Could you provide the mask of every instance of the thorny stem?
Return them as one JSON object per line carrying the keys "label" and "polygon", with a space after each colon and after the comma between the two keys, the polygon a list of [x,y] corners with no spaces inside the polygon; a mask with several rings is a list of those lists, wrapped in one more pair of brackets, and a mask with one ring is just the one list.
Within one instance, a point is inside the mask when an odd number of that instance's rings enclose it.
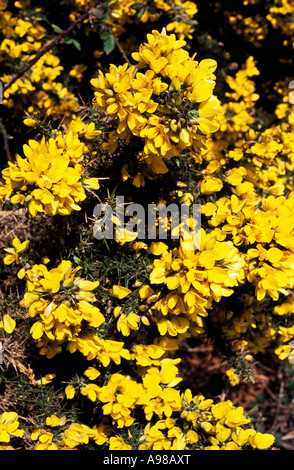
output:
{"label": "thorny stem", "polygon": [[98,4],[100,0],[94,0],[88,10],[80,17],[72,23],[71,23],[69,27],[42,47],[39,50],[35,56],[20,70],[10,79],[10,81],[3,85],[3,92],[7,90],[14,83],[28,71],[40,58],[63,40],[68,36],[69,36],[71,32],[83,23],[87,18],[91,16],[93,10]]}

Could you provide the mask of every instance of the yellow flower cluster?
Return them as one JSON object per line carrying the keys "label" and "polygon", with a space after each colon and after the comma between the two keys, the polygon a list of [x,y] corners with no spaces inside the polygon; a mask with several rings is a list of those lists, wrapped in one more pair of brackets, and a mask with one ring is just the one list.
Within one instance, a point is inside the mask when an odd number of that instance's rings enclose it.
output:
{"label": "yellow flower cluster", "polygon": [[45,265],[35,265],[26,272],[27,286],[27,290],[21,303],[21,305],[28,309],[29,316],[33,318],[39,315],[40,319],[33,324],[30,332],[40,348],[40,353],[48,356],[52,356],[61,350],[60,346],[63,342],[68,341],[75,343],[82,328],[82,322],[84,321],[94,328],[98,328],[104,321],[104,317],[98,308],[92,305],[96,300],[95,296],[91,291],[99,286],[99,281],[91,282],[75,276],[80,267],[73,269],[70,261],[62,261],[58,267],[49,271]]}
{"label": "yellow flower cluster", "polygon": [[234,14],[230,14],[229,19],[229,23],[234,27],[234,31],[238,34],[243,36],[245,40],[249,42],[254,43],[255,47],[262,47],[264,39],[268,36],[268,27],[267,23],[264,18],[259,15],[258,14],[252,17],[243,17],[241,13],[236,13]]}
{"label": "yellow flower cluster", "polygon": [[86,145],[80,141],[76,133],[69,131],[65,134],[58,134],[47,141],[44,136],[40,142],[31,140],[23,146],[24,159],[17,154],[15,163],[9,162],[9,166],[2,171],[4,182],[0,187],[0,192],[2,203],[7,197],[12,204],[28,204],[30,213],[34,216],[38,213],[68,215],[74,210],[81,210],[80,204],[86,197],[85,188],[99,189],[99,183],[97,178],[84,178],[85,168],[80,164],[87,150]]}
{"label": "yellow flower cluster", "polygon": [[[46,424],[48,428],[36,428],[31,434],[31,441],[38,441],[34,446],[34,450],[73,450],[78,448],[78,446],[82,446],[88,444],[91,440],[99,446],[100,446],[109,440],[108,437],[111,432],[111,429],[101,424],[92,428],[87,425],[73,422],[68,426],[66,426],[67,420],[65,416],[59,417],[55,415],[51,415],[46,418]],[[50,428],[59,429],[58,428],[65,428],[60,434],[58,441],[54,436]]]}
{"label": "yellow flower cluster", "polygon": [[287,199],[283,196],[276,197],[272,196],[262,199],[260,209],[253,203],[244,205],[234,194],[230,198],[220,198],[215,204],[209,203],[202,208],[203,214],[209,214],[209,223],[215,227],[220,227],[225,236],[231,235],[235,245],[239,246],[243,244],[256,247],[247,249],[246,258],[246,272],[249,282],[256,286],[256,292],[257,300],[262,300],[267,294],[275,300],[279,299],[279,292],[287,294],[287,289],[293,288],[293,274],[292,270],[293,258],[293,226],[290,222],[294,210],[293,201],[293,191]]}
{"label": "yellow flower cluster", "polygon": [[141,444],[140,449],[169,450],[175,450],[184,449],[190,445],[197,444],[200,434],[206,434],[207,444],[204,450],[240,450],[248,447],[260,449],[265,449],[271,446],[275,439],[269,434],[263,434],[251,429],[243,429],[243,425],[247,424],[250,420],[243,416],[243,407],[234,407],[230,400],[214,404],[213,400],[207,399],[200,395],[193,397],[191,392],[188,388],[181,397],[182,407],[181,417],[184,422],[183,428],[177,425],[177,421],[171,418],[157,421],[156,425],[147,424],[142,438],[145,442]]}
{"label": "yellow flower cluster", "polygon": [[168,35],[164,32],[154,31],[146,36],[148,42],[140,46],[138,52],[132,54],[134,59],[138,62],[139,69],[148,67],[145,73],[135,72],[135,66],[130,67],[127,63],[118,67],[111,65],[108,73],[104,74],[99,70],[99,77],[91,81],[94,88],[94,104],[111,116],[115,128],[110,134],[110,139],[107,146],[112,153],[116,149],[116,140],[123,140],[128,143],[133,136],[143,139],[144,151],[143,160],[154,173],[166,173],[167,169],[163,159],[169,159],[187,150],[193,153],[198,151],[200,142],[204,140],[206,134],[214,133],[219,127],[220,103],[213,93],[215,78],[214,71],[217,65],[214,60],[206,59],[199,62],[190,57],[187,51],[183,48],[186,43],[182,40],[177,40],[174,34]]}
{"label": "yellow flower cluster", "polygon": [[[24,106],[29,114],[38,114],[44,111],[46,115],[56,118],[64,117],[68,118],[78,109],[78,101],[76,96],[64,85],[56,80],[65,69],[60,63],[60,58],[49,51],[38,60],[25,76],[17,79],[3,94],[3,103],[6,107],[22,110]],[[0,23],[1,31],[4,37],[0,46],[0,62],[9,60],[14,62],[12,69],[19,68],[19,61],[24,66],[41,49],[44,39],[48,33],[44,26],[41,9],[34,8],[29,16],[22,13],[23,7],[20,1],[15,4],[18,11],[15,15],[7,10],[8,2],[1,2],[0,15]],[[8,83],[13,76],[7,67],[7,72],[1,75],[0,79],[3,84]]]}
{"label": "yellow flower cluster", "polygon": [[294,10],[293,3],[289,0],[275,0],[274,5],[270,7],[269,12],[266,18],[271,23],[272,27],[281,31],[282,35],[286,37],[283,42],[284,46],[290,45],[294,49]]}
{"label": "yellow flower cluster", "polygon": [[[139,2],[135,0],[111,0],[108,5],[109,11],[109,17],[108,24],[111,26],[113,34],[117,37],[122,36],[126,31],[127,26],[132,22],[139,24],[154,23],[159,20],[164,14],[169,18],[168,31],[174,32],[179,39],[191,39],[194,28],[193,19],[198,10],[197,6],[194,2],[187,0],[143,0]],[[91,5],[91,0],[73,0],[75,10],[70,14],[70,18],[73,22],[78,16],[82,12]]]}
{"label": "yellow flower cluster", "polygon": [[[228,90],[225,94],[225,98],[221,104],[221,113],[219,117],[220,125],[219,131],[212,135],[208,135],[205,145],[194,157],[195,163],[201,164],[202,170],[203,178],[200,184],[201,193],[205,195],[209,195],[220,192],[224,186],[224,175],[227,166],[231,166],[231,162],[235,160],[237,167],[235,181],[242,180],[245,174],[247,174],[243,168],[239,168],[240,162],[243,162],[245,152],[248,146],[245,142],[250,141],[254,142],[258,138],[258,134],[252,128],[255,121],[252,111],[259,97],[253,77],[260,74],[252,55],[246,61],[242,68],[238,70],[234,76],[230,74],[225,79]],[[254,187],[251,181],[245,185],[240,185],[240,195],[244,194],[244,198],[254,191]],[[249,176],[254,177],[251,171]],[[236,192],[235,187],[231,191]]]}
{"label": "yellow flower cluster", "polygon": [[[118,373],[112,375],[108,382],[101,387],[93,383],[86,385],[80,391],[94,402],[102,402],[102,411],[105,416],[110,416],[113,425],[118,430],[124,427],[129,427],[135,422],[137,410],[142,409],[148,422],[140,439],[139,450],[182,450],[198,444],[200,449],[203,444],[203,438],[205,434],[205,442],[204,449],[242,450],[247,448],[264,449],[268,448],[274,443],[274,437],[269,434],[263,434],[252,429],[244,429],[244,425],[248,424],[251,420],[244,416],[242,407],[234,407],[230,400],[216,404],[210,399],[205,399],[202,395],[193,396],[188,388],[182,395],[175,387],[181,379],[177,377],[178,371],[175,360],[162,360],[161,368],[153,367],[149,368],[142,376],[142,384],[129,377]],[[71,448],[77,445],[87,443],[90,437],[99,445],[109,442],[109,449],[113,449],[115,439],[115,449],[132,449],[122,439],[118,442],[119,437],[113,435],[113,428],[100,425],[92,429],[74,424],[64,432],[65,439],[61,442],[61,446],[65,445]],[[79,441],[75,439],[69,444],[70,431],[79,426]],[[152,420],[153,414],[157,415],[157,421]],[[76,439],[77,434],[72,433]],[[101,435],[104,434],[104,440]]]}
{"label": "yellow flower cluster", "polygon": [[[232,295],[236,286],[243,282],[245,274],[245,259],[232,242],[220,241],[218,231],[212,231],[206,234],[201,228],[201,244],[199,250],[192,250],[187,241],[182,240],[179,247],[169,251],[166,245],[160,258],[155,260],[153,269],[150,275],[151,286],[143,286],[140,291],[140,295],[148,304],[152,301],[152,319],[157,325],[159,333],[163,336],[167,334],[172,337],[178,337],[182,339],[185,334],[201,332],[203,325],[201,318],[207,315],[213,301],[219,302],[223,297],[227,297]],[[161,284],[166,286],[169,292],[163,295],[156,287]]]}
{"label": "yellow flower cluster", "polygon": [[7,10],[8,4],[2,1],[0,11],[0,18],[1,30],[4,35],[4,39],[1,44],[0,48],[1,54],[1,62],[5,59],[6,54],[14,58],[18,58],[24,55],[34,53],[41,47],[41,40],[44,36],[46,31],[44,27],[40,24],[38,22],[41,18],[37,16],[40,10],[36,10],[36,16],[34,20],[27,18],[22,18],[17,16],[13,16],[11,12]]}
{"label": "yellow flower cluster", "polygon": [[[246,61],[242,69],[237,71],[235,77],[230,75],[226,77],[226,81],[231,90],[226,93],[226,95],[228,102],[223,105],[223,121],[221,124],[220,130],[229,134],[230,138],[234,137],[235,141],[241,137],[241,132],[246,132],[254,121],[253,117],[251,116],[250,111],[260,96],[255,91],[255,84],[252,78],[260,73],[256,66],[256,62],[251,55]],[[222,136],[224,139],[228,136]]]}
{"label": "yellow flower cluster", "polygon": [[[158,420],[153,425],[150,421],[146,426],[140,439],[139,450],[183,450],[197,444],[199,440],[199,433],[206,436],[205,450],[231,450],[254,449],[263,450],[268,448],[273,444],[274,438],[269,434],[257,432],[253,429],[244,429],[243,425],[251,421],[243,416],[243,407],[234,407],[230,400],[215,405],[212,400],[206,400],[201,395],[193,397],[189,388],[180,397],[177,405],[174,410],[182,410],[180,421],[171,416]],[[112,427],[101,423],[90,427],[84,424],[74,422],[69,425],[65,416],[50,415],[46,419],[47,428],[36,428],[31,434],[32,443],[38,441],[34,445],[34,450],[70,450],[81,449],[91,441],[99,447],[108,442],[109,450],[129,450],[133,449],[120,436],[114,435]],[[24,431],[19,429],[18,414],[13,412],[4,412],[0,418],[0,436],[1,450],[14,450],[10,443],[11,438],[23,438]],[[127,410],[135,393],[131,388],[127,397],[127,402],[123,405],[124,394],[125,388],[119,389],[113,408]],[[100,392],[106,401],[110,399],[112,384],[107,392],[107,388]],[[118,378],[113,376],[113,380],[122,384],[129,379],[121,377],[117,373]],[[56,438],[50,428],[61,429]],[[116,410],[115,415],[120,413]],[[123,417],[124,422],[128,419]]]}
{"label": "yellow flower cluster", "polygon": [[[265,5],[259,0],[243,0],[241,8],[228,9],[226,5],[222,5],[221,2],[216,3],[216,11],[223,10],[224,20],[231,26],[234,32],[241,36],[247,42],[253,44],[255,48],[266,47],[264,40],[271,35],[273,29],[278,31],[281,38],[283,47],[288,47],[293,48],[294,17],[293,4],[292,0],[274,0]],[[255,8],[251,8],[254,4]]]}
{"label": "yellow flower cluster", "polygon": [[160,368],[154,367],[149,368],[142,378],[142,384],[130,378],[119,374],[113,374],[107,384],[102,387],[92,385],[91,390],[95,390],[97,399],[104,404],[102,408],[104,415],[110,415],[113,424],[119,428],[128,427],[134,423],[135,419],[132,415],[133,410],[139,407],[143,410],[148,421],[152,419],[153,413],[162,418],[164,414],[168,418],[174,411],[179,409],[180,405],[180,398],[179,391],[173,388],[181,379],[175,377],[179,370],[174,365],[175,361],[171,359],[164,359]]}
{"label": "yellow flower cluster", "polygon": [[[61,352],[63,343],[67,343],[67,350],[73,353],[77,350],[89,360],[96,358],[106,367],[112,360],[118,365],[123,357],[129,360],[130,354],[124,347],[124,342],[107,339],[102,339],[96,332],[100,326],[104,323],[105,319],[99,308],[93,305],[97,299],[91,291],[98,287],[100,281],[88,281],[75,275],[81,268],[73,268],[71,262],[64,260],[55,268],[48,270],[44,264],[34,265],[25,272],[27,284],[26,292],[20,304],[24,308],[28,309],[28,315],[32,318],[38,317],[37,321],[32,325],[30,332],[42,354],[49,358]],[[87,324],[88,328],[83,327]]]}
{"label": "yellow flower cluster", "polygon": [[[276,351],[280,358],[284,359],[290,355],[291,348],[283,344],[292,339],[292,327],[286,327],[287,335],[283,333],[283,327],[279,323],[276,316],[267,318],[264,312],[264,300],[269,297],[274,301],[288,297],[294,285],[293,270],[294,253],[293,248],[293,226],[290,222],[293,218],[293,191],[288,197],[272,195],[261,199],[259,207],[254,200],[250,202],[247,198],[245,206],[243,200],[234,195],[229,198],[220,198],[215,204],[210,202],[202,207],[202,212],[207,216],[209,224],[220,230],[224,237],[230,238],[237,247],[243,252],[245,280],[254,288],[254,296],[244,296],[244,308],[239,316],[232,318],[226,317],[222,327],[226,334],[231,338],[238,338],[237,348],[245,347],[254,353],[263,351],[263,347],[272,339],[283,345],[282,349],[277,346]],[[274,307],[274,314],[291,316],[292,311],[288,300],[280,306]],[[223,318],[219,311],[215,317]]]}
{"label": "yellow flower cluster", "polygon": [[[269,448],[274,443],[274,438],[271,434],[257,432],[251,428],[245,428],[251,419],[244,417],[244,411],[242,407],[235,407],[230,400],[214,404],[213,400],[204,398],[201,394],[193,397],[189,388],[183,394],[174,388],[181,379],[177,378],[178,370],[174,361],[164,360],[160,369],[155,367],[149,368],[142,378],[142,384],[129,377],[118,373],[113,374],[107,383],[101,387],[93,383],[82,387],[81,393],[87,396],[91,401],[102,403],[103,416],[110,416],[112,424],[102,424],[96,425],[92,428],[83,424],[73,423],[62,432],[59,440],[54,443],[52,431],[37,429],[32,433],[31,440],[38,440],[34,450],[61,449],[74,449],[85,444],[92,440],[99,446],[109,443],[109,450],[133,449],[123,439],[114,434],[115,430],[131,426],[135,421],[136,411],[142,409],[148,422],[140,438],[138,450],[183,450],[187,448],[202,448],[206,450],[240,450],[248,448],[261,450]],[[50,415],[46,420],[47,425],[55,428],[66,424],[65,416],[60,418],[55,415]],[[153,414],[157,415],[156,421],[152,420]],[[204,448],[200,440],[200,435],[202,443],[205,435]]]}

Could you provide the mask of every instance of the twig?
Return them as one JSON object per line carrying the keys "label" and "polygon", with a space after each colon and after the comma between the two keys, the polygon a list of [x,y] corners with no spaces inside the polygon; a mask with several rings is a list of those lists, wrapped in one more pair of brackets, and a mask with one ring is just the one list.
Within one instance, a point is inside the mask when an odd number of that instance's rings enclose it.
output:
{"label": "twig", "polygon": [[65,30],[49,42],[39,49],[36,55],[20,70],[10,79],[10,81],[3,85],[3,92],[10,88],[12,84],[25,74],[40,58],[63,40],[75,29],[80,25],[91,15],[92,11],[97,5],[99,2],[99,0],[94,0],[88,10],[80,17],[76,20]]}
{"label": "twig", "polygon": [[221,403],[222,402],[225,401],[225,400],[228,395],[230,388],[230,384],[229,380],[227,380],[221,394],[219,398]]}
{"label": "twig", "polygon": [[275,398],[277,404],[274,416],[273,424],[272,425],[272,429],[276,429],[274,428],[279,424],[280,412],[280,411],[282,404],[284,392],[284,381],[283,370],[281,366],[278,371],[278,372],[277,376],[280,381],[279,393],[277,398]]}
{"label": "twig", "polygon": [[120,52],[125,61],[127,62],[130,67],[133,65],[130,61],[121,45],[118,40],[113,33],[113,37],[115,41],[116,46]]}
{"label": "twig", "polygon": [[7,158],[8,161],[12,161],[11,156],[9,145],[9,138],[11,138],[8,134],[4,125],[1,118],[0,119],[0,130],[3,136],[3,138],[4,146]]}

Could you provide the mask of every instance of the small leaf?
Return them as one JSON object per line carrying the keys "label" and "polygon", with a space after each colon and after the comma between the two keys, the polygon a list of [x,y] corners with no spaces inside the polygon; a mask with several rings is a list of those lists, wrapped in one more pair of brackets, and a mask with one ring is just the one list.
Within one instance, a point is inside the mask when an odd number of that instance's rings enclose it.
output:
{"label": "small leaf", "polygon": [[53,23],[52,27],[55,32],[59,34],[63,32],[63,30],[58,26],[54,24]]}
{"label": "small leaf", "polygon": [[138,19],[141,19],[144,14],[147,10],[147,8],[139,8],[141,9],[137,11],[137,15]]}
{"label": "small leaf", "polygon": [[77,50],[81,51],[81,45],[75,38],[74,40],[73,38],[72,43],[76,48]]}
{"label": "small leaf", "polygon": [[103,31],[105,32],[101,33],[101,38],[103,41],[104,52],[108,55],[109,54],[114,50],[115,44],[115,39],[112,34],[108,31]]}

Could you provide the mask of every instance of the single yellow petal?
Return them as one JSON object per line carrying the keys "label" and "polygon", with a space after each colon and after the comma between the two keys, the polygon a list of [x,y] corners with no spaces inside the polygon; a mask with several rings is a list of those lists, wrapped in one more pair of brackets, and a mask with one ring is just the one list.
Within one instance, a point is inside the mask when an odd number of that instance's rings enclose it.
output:
{"label": "single yellow petal", "polygon": [[7,314],[4,314],[3,317],[3,326],[6,333],[12,333],[16,325],[16,323],[14,319]]}
{"label": "single yellow petal", "polygon": [[56,374],[50,373],[48,374],[47,374],[43,377],[41,377],[38,381],[37,379],[37,384],[40,385],[45,385],[52,382],[53,378],[57,377],[56,376]]}
{"label": "single yellow petal", "polygon": [[43,333],[43,327],[41,322],[40,321],[36,321],[32,326],[30,330],[30,334],[31,333],[33,338],[36,339],[38,339],[42,337]]}

